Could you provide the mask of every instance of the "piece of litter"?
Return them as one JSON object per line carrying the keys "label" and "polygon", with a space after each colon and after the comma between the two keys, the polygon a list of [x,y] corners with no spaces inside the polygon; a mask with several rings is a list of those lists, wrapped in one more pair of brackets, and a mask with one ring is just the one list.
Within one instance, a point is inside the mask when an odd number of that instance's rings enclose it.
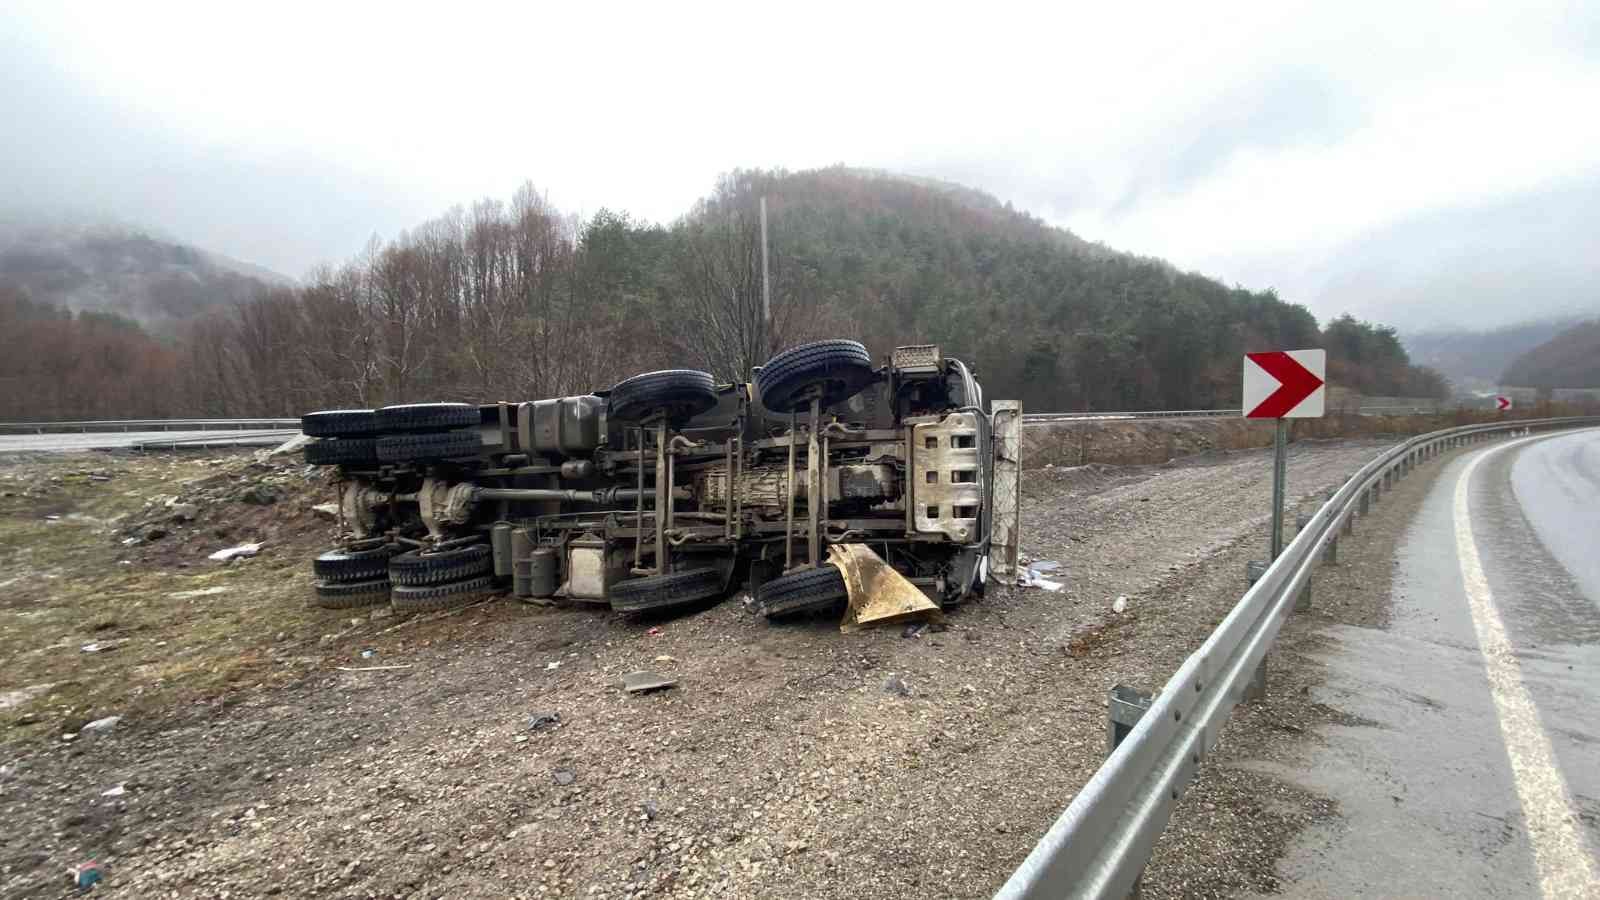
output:
{"label": "piece of litter", "polygon": [[252,557],[258,554],[264,545],[264,541],[254,543],[246,543],[214,552],[207,557],[211,560],[226,562],[238,558],[245,558]]}
{"label": "piece of litter", "polygon": [[350,667],[342,666],[336,667],[338,671],[356,672],[383,671],[409,669],[413,667],[410,663],[402,665],[373,666],[367,667]]}
{"label": "piece of litter", "polygon": [[653,661],[660,663],[668,663],[677,662],[676,658],[670,655],[663,654],[655,657]]}
{"label": "piece of litter", "polygon": [[359,652],[362,659],[371,659],[377,655],[377,651],[368,647]]}
{"label": "piece of litter", "polygon": [[168,596],[172,599],[190,599],[216,595],[228,592],[228,588],[220,586],[177,592]]}
{"label": "piece of litter", "polygon": [[675,687],[678,681],[647,671],[635,671],[624,674],[622,678],[622,685],[625,691],[632,693],[640,693]]}
{"label": "piece of litter", "polygon": [[535,712],[529,718],[527,724],[527,731],[539,731],[559,725],[561,719],[558,712]]}
{"label": "piece of litter", "polygon": [[1128,598],[1125,596],[1118,596],[1114,601],[1112,605],[1113,611],[1118,614],[1122,614],[1127,610],[1128,604]]}
{"label": "piece of litter", "polygon": [[126,792],[125,785],[119,784],[102,792],[101,797],[118,797],[123,796]]}
{"label": "piece of litter", "polygon": [[556,783],[563,786],[570,785],[575,781],[575,774],[570,771],[558,769],[553,771],[553,778]]}
{"label": "piece of litter", "polygon": [[561,664],[560,661],[553,661],[548,663],[545,667],[546,671],[554,670],[559,668]]}
{"label": "piece of litter", "polygon": [[120,643],[113,641],[106,641],[102,642],[92,642],[84,644],[80,648],[81,652],[88,653],[107,652],[115,649]]}
{"label": "piece of litter", "polygon": [[1026,587],[1034,587],[1053,592],[1060,591],[1065,587],[1065,583],[1043,577],[1042,573],[1055,571],[1060,569],[1060,563],[1052,560],[1039,560],[1028,564],[1019,574],[1018,585]]}
{"label": "piece of litter", "polygon": [[86,891],[102,881],[102,871],[98,862],[90,861],[71,867],[68,873],[74,884],[80,891]]}
{"label": "piece of litter", "polygon": [[646,633],[651,636],[658,636],[662,633],[660,627],[650,627]]}
{"label": "piece of litter", "polygon": [[101,734],[109,732],[115,728],[121,720],[122,716],[115,715],[102,718],[88,723],[81,729],[81,733],[92,734]]}
{"label": "piece of litter", "polygon": [[59,521],[62,517],[59,515],[52,514],[44,516],[45,520],[50,521]]}

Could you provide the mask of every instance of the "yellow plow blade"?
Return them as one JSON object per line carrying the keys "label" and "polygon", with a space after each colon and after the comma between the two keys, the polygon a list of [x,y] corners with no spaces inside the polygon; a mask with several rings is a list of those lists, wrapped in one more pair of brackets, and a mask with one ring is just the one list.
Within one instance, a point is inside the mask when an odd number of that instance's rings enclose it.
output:
{"label": "yellow plow blade", "polygon": [[892,623],[913,620],[939,620],[940,608],[918,588],[897,572],[864,544],[833,544],[828,547],[830,563],[841,571],[848,593],[848,608],[840,627],[841,632],[849,633],[868,625]]}

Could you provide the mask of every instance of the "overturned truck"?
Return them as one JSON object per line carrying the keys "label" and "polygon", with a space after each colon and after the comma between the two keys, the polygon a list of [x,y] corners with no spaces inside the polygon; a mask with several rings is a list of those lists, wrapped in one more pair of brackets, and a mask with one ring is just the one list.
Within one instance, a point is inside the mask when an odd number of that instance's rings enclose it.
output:
{"label": "overturned truck", "polygon": [[671,370],[640,374],[597,394],[517,403],[431,403],[309,413],[302,418],[307,462],[338,467],[339,546],[313,560],[318,603],[335,609],[389,603],[400,613],[449,608],[507,590],[528,601],[602,604],[627,613],[709,603],[743,582],[768,618],[855,604],[879,573],[916,588],[924,601],[945,607],[981,593],[990,574],[1013,574],[1016,562],[1019,404],[985,401],[969,367],[928,345],[897,348],[886,365],[876,366],[862,344],[833,339],[787,349],[756,370],[753,383],[718,384],[705,371]]}

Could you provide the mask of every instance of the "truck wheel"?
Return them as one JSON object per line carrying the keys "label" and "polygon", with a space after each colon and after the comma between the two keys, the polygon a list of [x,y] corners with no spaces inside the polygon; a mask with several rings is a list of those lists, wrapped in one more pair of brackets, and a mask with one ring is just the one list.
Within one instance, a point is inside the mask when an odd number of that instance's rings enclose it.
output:
{"label": "truck wheel", "polygon": [[395,613],[417,613],[449,609],[467,605],[490,596],[495,592],[492,576],[481,576],[442,584],[426,585],[394,585],[391,594],[390,601]]}
{"label": "truck wheel", "polygon": [[483,443],[480,433],[476,430],[461,430],[422,434],[403,434],[387,435],[376,439],[376,458],[383,462],[406,462],[477,456],[483,451]]}
{"label": "truck wheel", "polygon": [[364,581],[328,583],[317,582],[315,586],[317,606],[328,609],[346,609],[382,605],[390,600],[391,584],[387,578],[378,578]]}
{"label": "truck wheel", "polygon": [[379,432],[376,414],[372,409],[319,411],[305,414],[301,417],[302,433],[312,437],[355,437],[370,436]]}
{"label": "truck wheel", "polygon": [[473,544],[467,546],[426,553],[420,550],[411,550],[394,556],[388,560],[387,575],[396,585],[411,586],[435,585],[489,573],[492,569],[492,551],[489,544]]}
{"label": "truck wheel", "polygon": [[463,403],[421,403],[385,406],[377,411],[376,418],[379,429],[384,433],[429,431],[473,427],[480,425],[480,416],[478,407]]}
{"label": "truck wheel", "polygon": [[326,552],[313,559],[313,573],[318,582],[329,583],[356,582],[388,578],[389,559],[398,552],[399,548],[396,544],[384,544],[374,548],[356,551],[337,549]]}
{"label": "truck wheel", "polygon": [[758,593],[758,600],[761,611],[769,620],[810,611],[826,611],[837,607],[847,600],[848,594],[842,575],[836,566],[824,564],[814,568],[791,573],[763,583]]}
{"label": "truck wheel", "polygon": [[669,421],[681,422],[712,409],[718,402],[710,373],[693,370],[663,370],[633,376],[613,386],[607,401],[607,414],[609,418],[628,423],[637,422],[658,411],[665,410]]}
{"label": "truck wheel", "polygon": [[724,574],[716,568],[701,568],[622,581],[610,587],[608,597],[611,607],[619,612],[636,612],[665,609],[713,598],[724,592]]}
{"label": "truck wheel", "polygon": [[367,438],[347,437],[343,438],[323,438],[312,441],[304,446],[304,458],[309,465],[351,465],[374,464],[378,462],[377,439]]}
{"label": "truck wheel", "polygon": [[762,405],[771,412],[787,414],[807,409],[812,390],[820,388],[822,406],[829,406],[854,396],[870,383],[874,375],[870,355],[861,343],[849,340],[827,340],[800,345],[781,352],[768,361],[756,378]]}

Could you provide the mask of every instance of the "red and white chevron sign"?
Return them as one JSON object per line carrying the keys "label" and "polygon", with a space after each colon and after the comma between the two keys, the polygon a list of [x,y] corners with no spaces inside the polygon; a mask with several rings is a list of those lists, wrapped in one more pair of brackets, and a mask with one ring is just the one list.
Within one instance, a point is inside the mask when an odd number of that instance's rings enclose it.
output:
{"label": "red and white chevron sign", "polygon": [[1502,411],[1506,411],[1513,408],[1513,399],[1507,396],[1501,395],[1496,397],[1496,402],[1497,410]]}
{"label": "red and white chevron sign", "polygon": [[1323,417],[1325,409],[1326,352],[1319,349],[1246,353],[1243,364],[1243,411],[1246,418],[1306,418]]}

